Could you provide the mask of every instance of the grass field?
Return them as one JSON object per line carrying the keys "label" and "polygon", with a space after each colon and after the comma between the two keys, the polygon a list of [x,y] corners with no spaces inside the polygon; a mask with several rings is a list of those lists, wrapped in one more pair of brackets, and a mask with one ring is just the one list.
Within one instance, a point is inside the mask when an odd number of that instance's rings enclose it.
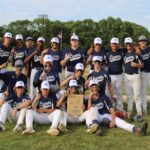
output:
{"label": "grass field", "polygon": [[[86,126],[82,124],[83,125],[70,125],[68,126],[69,132],[66,134],[55,137],[47,135],[46,130],[50,127],[47,125],[41,125],[35,124],[34,127],[35,131],[36,129],[36,133],[32,135],[21,135],[21,133],[15,133],[11,130],[14,128],[15,124],[12,124],[8,122],[6,124],[7,131],[0,133],[0,150],[11,150],[9,149],[16,150],[40,150],[44,149],[57,150],[134,150],[149,150],[150,148],[150,134],[148,131],[148,135],[144,137],[139,136],[123,130],[118,128],[108,129],[103,127],[102,129],[104,133],[104,135],[100,137],[86,133]],[[149,115],[144,119],[149,122],[150,122],[150,115]],[[135,122],[131,122],[139,126],[140,126],[140,123]],[[150,109],[150,105],[149,103],[149,107]]]}

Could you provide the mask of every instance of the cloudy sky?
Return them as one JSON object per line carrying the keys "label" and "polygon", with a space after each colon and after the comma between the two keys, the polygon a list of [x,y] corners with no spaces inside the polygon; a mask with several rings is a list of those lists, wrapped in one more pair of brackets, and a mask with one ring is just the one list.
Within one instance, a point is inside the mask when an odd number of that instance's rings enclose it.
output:
{"label": "cloudy sky", "polygon": [[97,21],[110,16],[115,17],[119,17],[123,20],[126,20],[131,21],[144,26],[150,30],[150,1],[148,0],[94,0],[23,0],[0,0],[0,25],[8,24],[9,22],[14,21],[18,19],[31,19],[31,20],[38,17],[38,15],[43,14],[48,14],[49,19],[54,20],[60,20],[64,21],[73,20],[81,20],[86,18],[90,18]]}

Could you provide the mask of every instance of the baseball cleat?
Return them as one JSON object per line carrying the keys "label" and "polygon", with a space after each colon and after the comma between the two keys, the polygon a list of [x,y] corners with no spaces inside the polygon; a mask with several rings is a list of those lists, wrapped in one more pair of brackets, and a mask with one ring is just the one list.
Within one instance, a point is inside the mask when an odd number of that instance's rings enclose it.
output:
{"label": "baseball cleat", "polygon": [[35,129],[34,131],[33,128],[28,128],[22,132],[22,135],[28,134],[32,134],[35,133]]}
{"label": "baseball cleat", "polygon": [[95,123],[96,124],[92,124],[87,131],[89,133],[94,133],[98,130],[99,126],[99,125]]}
{"label": "baseball cleat", "polygon": [[59,130],[54,128],[50,128],[52,129],[47,130],[47,133],[50,135],[56,136],[59,135]]}
{"label": "baseball cleat", "polygon": [[22,124],[17,124],[13,130],[15,132],[19,132],[23,130],[24,129],[24,125]]}
{"label": "baseball cleat", "polygon": [[59,124],[59,125],[58,129],[63,133],[67,133],[68,131],[68,130],[64,124]]}
{"label": "baseball cleat", "polygon": [[140,129],[140,134],[141,136],[145,136],[147,133],[148,124],[145,120],[144,123],[143,121]]}
{"label": "baseball cleat", "polygon": [[0,123],[0,132],[7,130],[6,129],[3,123],[1,121]]}
{"label": "baseball cleat", "polygon": [[97,136],[102,136],[103,135],[103,131],[100,129],[98,129],[95,134]]}

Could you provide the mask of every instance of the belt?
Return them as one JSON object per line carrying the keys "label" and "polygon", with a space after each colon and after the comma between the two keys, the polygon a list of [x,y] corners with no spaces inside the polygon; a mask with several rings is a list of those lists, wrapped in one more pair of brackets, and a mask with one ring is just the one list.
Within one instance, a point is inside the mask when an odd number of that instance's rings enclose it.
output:
{"label": "belt", "polygon": [[136,75],[140,73],[127,73],[125,74],[132,75]]}

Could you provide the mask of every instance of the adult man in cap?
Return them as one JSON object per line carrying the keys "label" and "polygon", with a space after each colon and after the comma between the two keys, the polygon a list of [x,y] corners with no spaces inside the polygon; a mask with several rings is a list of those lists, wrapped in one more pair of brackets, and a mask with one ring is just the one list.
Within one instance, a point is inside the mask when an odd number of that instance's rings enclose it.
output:
{"label": "adult man in cap", "polygon": [[123,61],[124,55],[126,51],[124,49],[120,49],[119,46],[119,39],[116,37],[115,37],[111,39],[111,48],[112,49],[108,50],[107,54],[108,60],[108,70],[111,78],[111,82],[113,87],[113,89],[116,94],[116,109],[120,111],[124,110],[123,109],[122,95],[123,79]]}
{"label": "adult man in cap", "polygon": [[86,63],[89,64],[90,64],[90,71],[91,73],[94,69],[94,67],[92,63],[92,59],[94,56],[98,56],[102,59],[101,60],[103,67],[105,67],[107,63],[107,59],[106,52],[105,52],[103,48],[102,50],[102,39],[100,37],[96,37],[94,40],[94,46],[92,50],[88,51],[88,58]]}
{"label": "adult man in cap", "polygon": [[138,41],[139,47],[141,51],[142,59],[143,57],[144,66],[141,70],[141,94],[142,104],[143,114],[145,114],[146,116],[147,112],[147,89],[149,84],[150,78],[150,47],[148,46],[147,45],[148,40],[146,36],[144,35],[140,35]]}
{"label": "adult man in cap", "polygon": [[23,81],[17,81],[15,85],[15,92],[10,94],[9,96],[7,92],[5,92],[1,101],[0,102],[1,111],[0,116],[0,130],[1,132],[5,130],[5,123],[7,118],[11,118],[13,122],[14,121],[17,122],[17,123],[14,129],[12,130],[15,132],[19,131],[23,129],[24,119],[26,111],[26,110],[30,104],[31,101],[28,95],[27,93],[26,95],[26,90],[25,85]]}
{"label": "adult man in cap", "polygon": [[139,73],[139,69],[143,67],[144,65],[143,60],[141,55],[136,54],[136,53],[133,47],[133,41],[131,37],[127,37],[124,42],[127,49],[127,51],[124,57],[124,68],[125,76],[126,90],[128,101],[128,112],[129,118],[132,113],[133,109],[133,97],[134,95],[136,106],[137,115],[140,117],[137,117],[139,121],[142,119],[142,115],[141,100],[140,94],[141,90],[141,78]]}
{"label": "adult man in cap", "polygon": [[[1,73],[5,72],[8,64],[8,59],[10,54],[11,48],[12,37],[12,33],[8,32],[7,31],[4,35],[3,42],[4,43],[0,45],[0,73]],[[4,84],[2,80],[0,80],[0,92],[1,94],[1,90],[3,85]]]}
{"label": "adult man in cap", "polygon": [[66,77],[72,74],[76,64],[79,63],[83,63],[84,65],[85,61],[84,54],[84,50],[79,47],[79,37],[77,35],[73,34],[71,37],[70,41],[71,45],[71,47],[64,51],[62,55],[61,61],[61,65],[63,68],[64,66],[66,70],[65,74],[65,78]]}
{"label": "adult man in cap", "polygon": [[43,66],[40,62],[40,58],[43,50],[44,50],[45,39],[43,37],[39,37],[37,40],[36,46],[35,50],[29,51],[29,53],[24,62],[26,64],[31,63],[31,69],[30,84],[30,94],[31,98],[34,98],[36,94],[37,90],[36,92],[36,88],[34,88],[33,83],[34,77],[37,71],[43,68]]}
{"label": "adult man in cap", "polygon": [[29,35],[26,39],[26,47],[27,53],[28,55],[29,51],[33,50],[34,48],[34,42],[32,37],[30,36]]}

